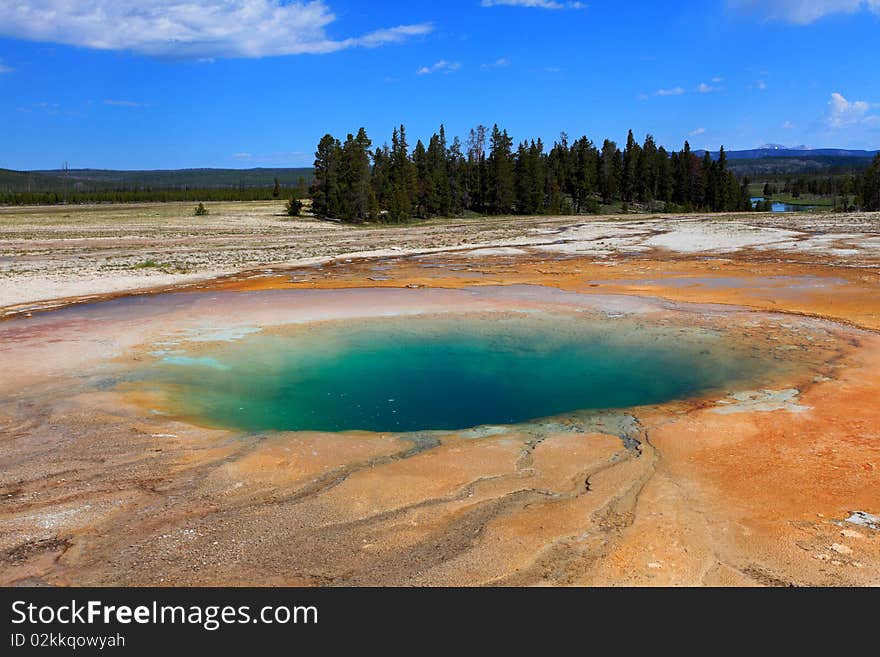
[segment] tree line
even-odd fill
[[[0,205],[52,205],[63,204],[132,203],[190,201],[200,202],[256,201],[305,196],[307,189],[305,185],[290,189],[281,188],[276,185],[271,187],[218,188],[152,189],[124,189],[85,191],[57,191],[0,191]]]
[[[717,212],[751,210],[747,179],[740,181],[727,168],[727,159],[723,147],[717,160],[708,153],[698,156],[686,141],[681,151],[669,153],[649,134],[640,145],[630,130],[623,150],[607,138],[599,148],[585,136],[571,142],[564,133],[548,150],[540,139],[525,140],[516,145],[505,129],[477,126],[464,143],[457,137],[448,143],[443,125],[425,144],[420,140],[410,150],[404,125],[393,130],[390,143],[374,149],[364,128],[342,142],[328,133],[320,141],[316,150],[313,184],[310,189],[314,214],[351,222],[378,221],[398,222],[441,216],[459,216],[468,212],[493,215],[516,214],[564,214],[599,213],[602,205],[620,203],[624,211],[636,204],[652,210]]]
[[[872,164],[864,174],[861,190],[861,196],[864,209],[869,210],[880,210],[880,153],[875,158]]]

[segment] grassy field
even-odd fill
[[[774,202],[783,203],[796,206],[816,206],[822,209],[830,209],[834,207],[836,197],[832,196],[821,196],[806,194],[796,198],[788,194],[780,194],[771,195],[768,200]],[[763,197],[764,182],[754,182],[749,185],[749,193],[751,197]],[[851,195],[849,198],[850,203],[855,202],[855,197]]]
[[[770,197],[771,202],[777,202],[797,206],[817,206],[825,208],[832,208],[834,205],[835,197],[825,196],[803,195],[797,198],[786,194],[777,194]]]

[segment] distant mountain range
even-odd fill
[[[732,151],[725,151],[729,160],[746,159],[779,158],[813,158],[823,156],[843,158],[858,158],[873,159],[880,151],[875,151],[829,148],[812,148],[805,146],[788,147],[776,144],[765,144],[755,149]],[[719,152],[714,150],[712,157],[717,159]],[[694,151],[702,157],[705,150]]]
[[[805,146],[788,147],[778,144],[766,144],[755,149],[732,151],[725,151],[730,169],[738,176],[783,175],[794,175],[803,174],[822,175],[843,174],[859,172],[867,168],[879,151],[830,148],[812,148]],[[718,158],[719,152],[715,151],[710,153],[714,160]],[[701,157],[705,154],[706,150],[697,150],[696,154]]]

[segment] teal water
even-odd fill
[[[509,424],[584,409],[614,409],[679,399],[768,372],[770,364],[716,332],[690,327],[655,326],[622,319],[593,319],[580,316],[527,315],[388,318],[317,324],[290,328],[278,334],[250,334],[232,342],[198,346],[197,352],[171,354],[143,373],[144,382],[164,390],[169,403],[164,411],[212,426],[247,430],[361,430],[397,432],[438,429],[462,429],[484,424]]]

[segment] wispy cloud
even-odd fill
[[[510,66],[510,61],[508,57],[503,57],[498,59],[491,63],[481,65],[481,68],[486,69],[501,68]]]
[[[765,80],[761,79],[756,81],[753,86],[757,89],[761,91],[763,91],[767,89],[767,84]]]
[[[829,128],[838,129],[856,126],[871,126],[880,125],[880,115],[872,114],[871,110],[879,106],[865,101],[849,101],[841,93],[835,92],[831,94],[825,119],[826,124]]]
[[[482,0],[481,6],[486,7],[503,6],[522,7],[546,9],[552,10],[573,9],[580,10],[589,7],[586,3],[574,1],[540,0]]]
[[[4,74],[13,72],[14,68],[8,66],[1,63],[0,64],[0,74]]]
[[[859,11],[866,10],[880,14],[880,0],[727,0],[728,6],[737,11],[757,15],[767,21],[780,21],[798,25],[807,25],[828,15],[842,13],[852,14]]]
[[[120,107],[135,108],[146,107],[146,105],[142,103],[134,101],[128,100],[118,100],[108,99],[103,101],[104,105]]]
[[[701,127],[693,130],[688,133],[689,136],[693,137],[702,135],[706,133],[706,128]]]
[[[650,94],[639,94],[638,99],[643,101],[647,100],[651,97],[662,97],[681,96],[686,94],[690,91],[682,86],[674,86],[676,87],[661,88]],[[723,87],[717,85],[725,79],[721,77],[713,77],[711,80],[712,84],[702,82],[692,91],[703,94],[723,91]]]
[[[42,102],[34,103],[29,106],[21,107],[18,108],[18,112],[29,113],[33,111],[42,112],[54,115],[60,113],[61,107],[58,103]]]
[[[781,126],[782,129],[790,130],[791,129],[796,129],[797,126],[792,122],[787,120],[786,119]]]
[[[388,27],[361,35],[338,39],[331,38],[324,30],[337,19],[324,0],[288,2],[281,0],[157,0],[145,3],[140,0],[87,0],[76,2],[65,0],[30,0],[26,2],[0,2],[0,36],[42,42],[59,43],[95,49],[129,51],[150,56],[199,59],[216,57],[247,58],[284,55],[329,53],[353,47],[371,48],[429,33],[434,29],[431,23],[423,23]]]
[[[461,68],[461,62],[450,62],[444,59],[442,59],[429,66],[422,66],[417,71],[417,75],[424,75],[439,72],[450,73],[456,71]]]

